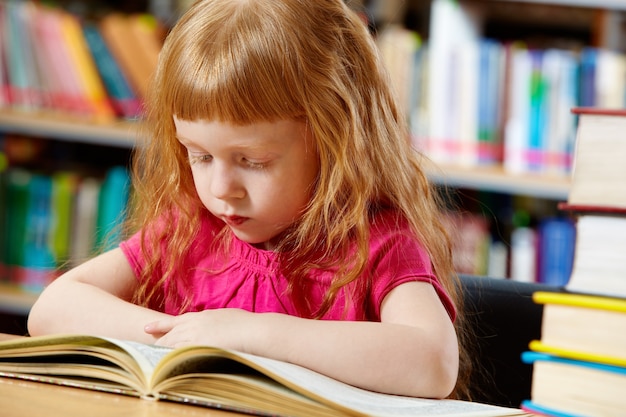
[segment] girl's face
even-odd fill
[[[254,245],[270,250],[275,246],[272,240],[284,231],[299,218],[310,199],[319,168],[314,142],[304,122],[290,119],[273,122],[264,122],[247,125],[236,125],[214,121],[188,121],[174,118],[178,139],[187,150],[196,189],[201,201],[211,213],[225,222],[239,239]]]

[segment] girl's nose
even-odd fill
[[[215,198],[222,200],[241,198],[245,197],[245,189],[239,180],[237,176],[236,170],[218,162],[214,161],[212,168],[210,187],[210,191]]]

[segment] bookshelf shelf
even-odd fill
[[[569,178],[561,176],[551,176],[540,174],[516,174],[508,173],[501,167],[464,167],[442,166],[437,168],[430,168],[427,172],[431,180],[438,184],[450,187],[465,188],[519,195],[523,195],[554,200],[566,200],[568,195],[570,182]]]
[[[49,112],[21,112],[5,109],[0,109],[0,131],[10,133],[61,140],[128,148],[134,146],[137,127],[137,122],[119,120],[111,123],[99,123],[64,114]]]

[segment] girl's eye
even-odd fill
[[[208,154],[205,154],[201,155],[190,155],[190,161],[192,165],[198,163],[200,163],[211,162],[213,158],[212,155]]]
[[[254,169],[262,169],[266,167],[266,164],[261,162],[258,162],[246,159],[243,159],[243,163],[249,168]]]

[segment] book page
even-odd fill
[[[367,415],[373,415],[382,417],[419,416],[459,417],[482,416],[502,416],[527,415],[522,410],[510,409],[477,403],[449,400],[434,400],[399,396],[377,393],[357,388],[296,365],[247,354],[239,353],[241,357],[261,370],[265,369],[267,374],[275,377],[278,381],[299,392],[306,393],[323,403],[331,402],[358,411]]]

